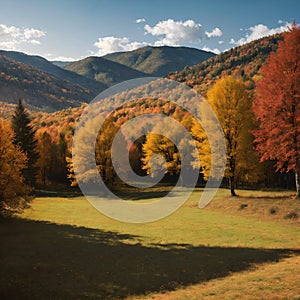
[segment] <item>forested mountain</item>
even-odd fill
[[[253,89],[255,80],[260,77],[259,70],[266,60],[269,54],[277,49],[277,44],[283,35],[276,35],[263,38],[241,46],[233,48],[221,54],[217,55],[194,49],[182,47],[146,47],[130,52],[116,53],[105,56],[107,59],[118,60],[139,68],[145,68],[150,72],[156,72],[165,66],[165,73],[168,69],[168,65],[172,65],[180,52],[184,53],[182,60],[190,52],[195,54],[190,56],[190,63],[200,53],[211,57],[205,61],[201,62],[194,66],[186,67],[181,71],[168,74],[169,78],[192,86],[201,93],[205,94],[208,88],[223,75],[234,75],[243,79],[247,85],[249,89]],[[71,107],[80,106],[82,102],[89,102],[97,93],[72,83],[36,69],[28,64],[39,66],[46,69],[52,64],[41,58],[29,56],[12,52],[5,52],[29,64],[20,63],[5,56],[0,56],[0,65],[1,69],[0,78],[0,100],[15,104],[21,96],[24,100],[25,104],[32,109],[51,111]],[[122,80],[126,80],[131,78],[145,76],[145,74],[99,57],[90,57],[83,60],[69,64],[68,68],[73,69],[85,76],[105,82],[110,85]],[[86,78],[70,71],[52,66],[67,73],[59,73]],[[104,86],[92,79],[85,78],[91,82]]]
[[[83,89],[89,89],[92,94],[97,94],[106,88],[106,85],[103,84],[70,71],[64,69],[50,62],[44,58],[39,56],[32,55],[28,55],[21,52],[0,50],[0,54],[9,58],[15,61],[28,65],[32,66],[41,71],[46,72],[57,77],[70,82],[74,84],[80,85]]]
[[[277,35],[265,37],[251,42],[241,46],[233,48],[216,56],[212,57],[205,61],[194,66],[184,68],[182,71],[169,74],[169,78],[177,81],[186,83],[190,86],[196,88],[201,93],[205,94],[208,88],[220,78],[224,75],[233,75],[242,78],[250,89],[253,89],[255,80],[260,76],[259,71],[261,67],[266,61],[267,58],[272,51],[276,51],[277,47],[278,41],[282,39],[282,34],[277,34]]]
[[[96,57],[92,56],[78,61],[67,64],[64,67],[64,69],[71,71],[86,77],[100,82],[109,86],[110,86],[123,81],[135,78],[144,77],[149,75],[126,66],[116,62],[105,59],[101,57]]]
[[[0,54],[0,101],[4,101],[10,103],[17,103],[19,98],[22,98],[25,105],[27,107],[34,110],[53,111],[69,107],[73,107],[80,106],[84,102],[88,102],[92,100],[96,94],[96,93],[89,90],[81,86],[62,79],[45,72],[40,71],[36,68],[26,64],[20,63]]]
[[[111,60],[148,74],[156,76],[166,76],[168,73],[181,70],[185,67],[195,65],[216,55],[213,53],[193,48],[183,47],[173,47],[167,46],[157,47],[147,46],[133,51],[113,53],[104,56],[105,59]]]

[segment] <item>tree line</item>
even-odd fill
[[[300,199],[300,87],[300,28],[294,23],[292,27],[278,43],[278,50],[271,54],[256,79],[254,91],[249,89],[242,79],[232,76],[223,76],[209,90],[206,98],[219,120],[222,127],[226,144],[226,163],[225,178],[228,183],[231,195],[235,197],[237,184],[257,186],[260,184],[281,186],[283,178],[295,177],[294,185],[297,191],[296,196]],[[0,120],[0,200],[2,206],[16,200],[26,202],[31,190],[40,185],[59,182],[76,185],[76,179],[73,173],[70,144],[62,133],[55,139],[45,130],[34,131],[28,115],[20,100],[11,122]],[[157,112],[166,114],[176,119],[187,128],[196,141],[197,153],[191,153],[191,168],[196,167],[193,163],[193,157],[198,157],[201,163],[200,170],[200,178],[207,180],[209,176],[211,163],[210,147],[206,134],[198,122],[188,113],[179,111],[177,107],[160,99],[145,99],[130,107],[121,107],[105,121],[96,141],[95,156],[98,171],[108,186],[115,187],[120,183],[116,175],[110,158],[112,142],[115,134],[124,122],[140,114],[147,112]],[[149,163],[153,154],[162,153],[166,162],[166,173],[172,176],[180,175],[181,163],[177,148],[171,141],[157,134],[149,134],[142,136],[131,144],[130,155],[130,163],[134,171],[140,175],[155,173],[155,165]],[[90,180],[88,167],[81,175],[86,181]],[[86,130],[91,130],[92,121],[86,125]],[[283,177],[280,173],[287,175]]]

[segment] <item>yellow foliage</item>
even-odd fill
[[[13,144],[13,132],[11,128],[9,123],[2,120],[0,120],[0,204],[3,206],[15,206],[18,202],[18,198],[24,196],[28,195],[29,188],[24,185],[24,179],[21,172],[23,169],[27,167],[27,157],[18,147]]]

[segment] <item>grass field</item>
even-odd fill
[[[227,196],[228,190],[220,190],[214,200],[203,210],[196,207],[202,191],[198,189],[180,209],[170,216],[157,222],[142,224],[128,224],[109,219],[98,212],[82,197],[65,198],[55,197],[36,198],[29,209],[14,218],[2,219],[0,227],[1,241],[1,276],[0,291],[1,299],[136,299],[300,299],[300,220],[300,203],[293,199],[291,192],[239,191],[240,197],[234,198]],[[151,192],[152,197],[157,194]]]

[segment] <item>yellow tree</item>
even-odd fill
[[[226,166],[225,177],[229,179],[229,183],[231,195],[236,197],[235,188],[237,171],[239,167],[246,163],[247,158],[243,157],[243,154],[246,150],[250,156],[255,156],[252,143],[251,138],[249,140],[249,132],[252,128],[253,116],[251,110],[251,98],[243,82],[232,77],[231,75],[220,79],[215,84],[208,92],[208,101],[218,118],[223,130],[226,143]]]
[[[53,150],[53,144],[50,135],[46,132],[44,132],[38,136],[38,140],[37,149],[39,153],[39,157],[36,164],[39,170],[38,174],[38,178],[44,185],[46,184],[46,180],[49,179],[49,173],[53,166],[52,165],[53,160],[52,156]]]
[[[27,166],[27,158],[25,154],[20,150],[19,146],[14,145],[13,142],[14,135],[12,130],[10,126],[7,122],[0,120],[0,206],[3,208],[8,205],[11,206],[16,206],[21,198],[27,196],[29,191],[29,187],[24,184],[24,178],[22,172]]]
[[[166,172],[172,175],[180,173],[180,159],[178,151],[173,142],[169,139],[159,134],[153,133],[149,133],[146,137],[146,141],[143,146],[143,150],[144,156],[142,159],[143,165],[142,169],[146,170],[147,174],[151,174],[154,178],[164,167],[166,162]],[[151,160],[151,157],[155,154],[160,154],[162,157],[157,156],[155,160]]]

